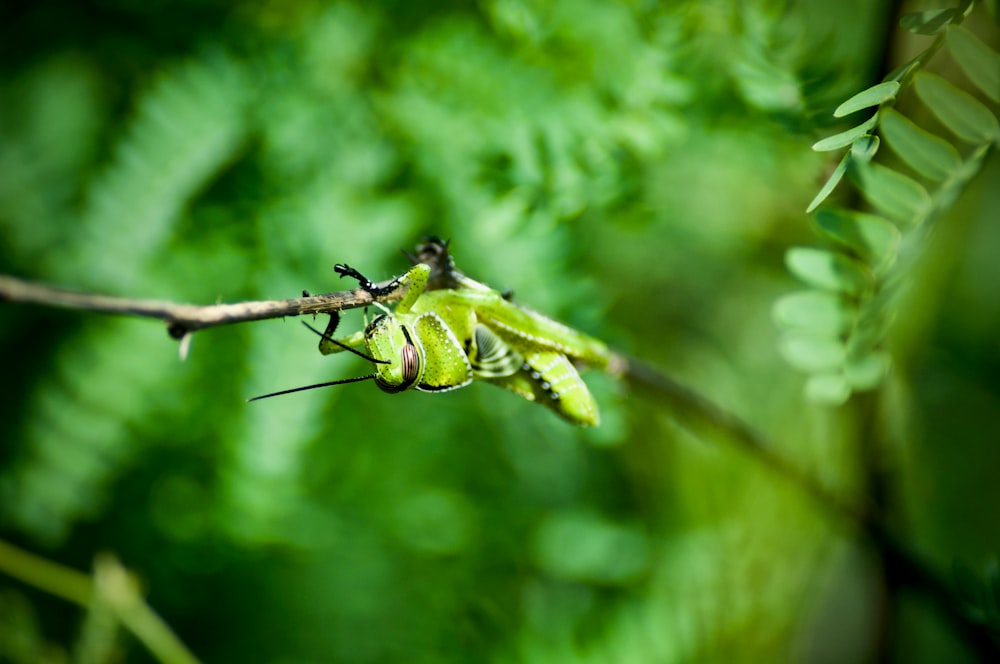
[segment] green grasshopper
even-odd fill
[[[381,390],[392,393],[410,389],[428,392],[440,392],[460,388],[478,379],[496,384],[528,400],[544,404],[567,421],[584,426],[598,425],[599,417],[595,401],[574,367],[574,360],[603,369],[612,358],[606,344],[512,302],[506,296],[456,270],[447,251],[447,245],[433,238],[417,249],[421,258],[409,271],[380,288],[348,265],[334,266],[338,275],[358,279],[361,288],[378,297],[405,287],[406,292],[393,311],[375,302],[381,312],[363,330],[337,340],[333,336],[340,318],[334,313],[318,347],[323,354],[352,351],[375,364],[373,374],[265,395],[260,398],[316,387],[372,379]],[[356,350],[363,345],[366,354]]]

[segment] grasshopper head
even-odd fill
[[[365,332],[367,349],[372,358],[388,362],[376,364],[374,378],[376,385],[384,391],[391,393],[407,390],[415,386],[423,373],[423,357],[421,348],[415,344],[409,328],[391,314],[382,314],[373,320]]]

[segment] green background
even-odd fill
[[[979,571],[1000,548],[1000,187],[996,154],[930,236],[906,279],[914,285],[894,312],[889,345],[898,360],[885,387],[877,439],[862,435],[858,407],[813,407],[801,396],[804,379],[781,360],[770,310],[775,299],[798,288],[782,262],[787,246],[818,243],[804,210],[829,172],[831,160],[808,146],[839,129],[830,111],[928,40],[901,31],[892,2],[645,2],[486,0],[479,2],[40,2],[0,8],[0,271],[81,290],[195,303],[284,298],[345,288],[331,267],[346,262],[378,281],[405,271],[407,250],[428,233],[450,239],[459,268],[522,302],[650,363],[752,423],[787,457],[845,500],[861,504],[877,476],[899,533],[944,572],[958,559]],[[367,372],[358,357],[320,357],[314,336],[290,318],[197,332],[186,362],[158,322],[5,304],[0,309],[3,374],[0,404],[0,538],[83,571],[108,550],[142,578],[149,603],[205,662],[540,662],[865,661],[883,654],[900,661],[970,661],[973,655],[921,602],[887,584],[885,570],[855,535],[754,459],[718,441],[689,434],[664,406],[595,371],[583,374],[601,407],[602,426],[583,431],[493,386],[477,384],[445,395],[383,393],[363,382],[245,405],[248,396]],[[0,575],[0,662],[150,661],[149,654],[127,634],[94,628],[85,611]],[[995,40],[996,23],[982,8],[968,24]],[[360,311],[343,315],[344,331],[363,325]]]

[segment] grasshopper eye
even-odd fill
[[[405,344],[401,350],[401,364],[403,385],[409,385],[416,381],[419,376],[420,370],[420,360],[418,352],[414,345],[410,344]]]

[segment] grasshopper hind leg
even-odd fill
[[[573,364],[565,355],[551,352],[539,352],[526,355],[524,372],[535,383],[540,402],[547,406],[561,417],[572,423],[583,426],[596,426],[600,422],[596,403]]]
[[[562,354],[545,351],[525,354],[523,363],[516,372],[508,376],[485,379],[526,399],[545,406],[570,423],[581,426],[596,426],[599,422],[598,408],[595,401],[570,360]]]

